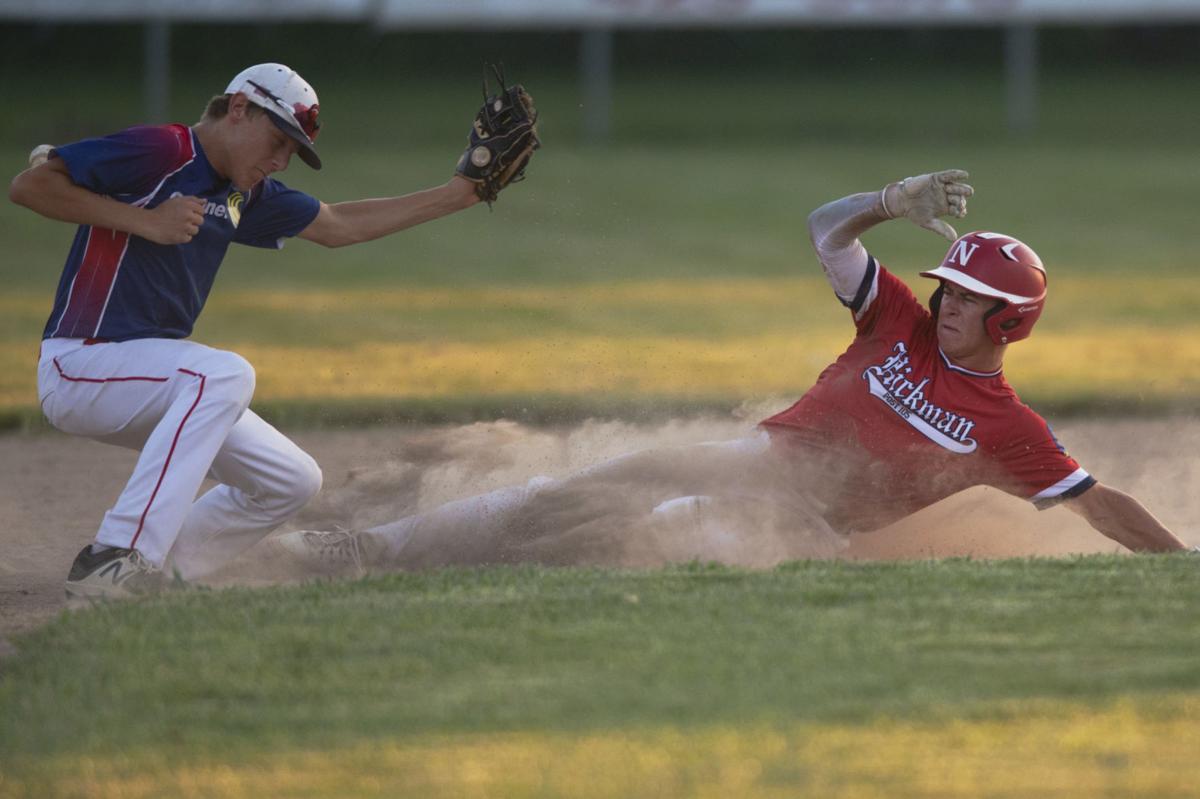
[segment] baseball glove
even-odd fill
[[[531,97],[520,84],[506,87],[502,67],[491,66],[490,70],[499,84],[498,94],[488,96],[488,73],[485,67],[483,86],[484,104],[477,114],[468,138],[468,145],[457,163],[455,173],[475,183],[477,196],[490,205],[505,187],[525,178],[525,169],[534,153],[541,145],[537,132],[538,115]]]

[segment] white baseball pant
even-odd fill
[[[742,438],[630,453],[556,479],[536,476],[526,484],[462,499],[361,532],[358,537],[371,566],[418,569],[524,560],[537,550],[539,539],[549,541],[572,530],[588,533],[588,525],[609,518],[630,529],[642,524],[686,529],[690,538],[699,542],[736,538],[736,524],[778,525],[795,539],[807,541],[810,554],[833,555],[843,543],[819,514],[820,504],[806,492],[811,465],[794,461],[790,454],[772,448],[769,433],[760,430]]]
[[[82,339],[46,339],[42,345],[38,378],[40,404],[49,422],[61,431],[141,451],[133,473],[113,507],[106,512],[95,539],[101,545],[136,549],[153,564],[176,571],[185,579],[198,579],[230,561],[303,507],[321,488],[321,471],[311,457],[248,408],[255,386],[254,369],[242,356],[185,340],[149,339],[88,344]],[[221,483],[196,499],[206,475]]]

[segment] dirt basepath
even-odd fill
[[[77,551],[91,541],[106,509],[115,501],[133,468],[138,453],[56,433],[0,436],[0,637],[41,624],[63,609],[63,579]],[[359,463],[361,454],[371,451],[372,432],[364,431],[301,436],[304,446],[324,463],[330,474],[343,474]]]
[[[322,464],[326,479],[323,493],[294,523],[298,527],[370,526],[453,499],[524,481],[538,474],[554,475],[640,447],[739,437],[752,426],[741,420],[692,419],[650,426],[605,422],[588,423],[569,429],[532,429],[504,422],[447,428],[396,428],[300,433],[293,437]],[[119,493],[135,462],[134,452],[55,434],[0,436],[0,655],[5,648],[4,637],[45,622],[63,609],[62,581],[76,551],[91,540],[100,518]],[[1063,508],[1040,513],[1023,503],[991,490],[976,489],[950,499],[888,529],[853,539],[844,556],[854,558],[995,557],[1117,551],[1116,547]],[[1195,455],[1200,438],[1200,423],[1183,419],[1116,421],[1106,419],[1066,422],[1056,431],[1080,462],[1101,480],[1136,495],[1185,540],[1200,541],[1193,522],[1200,507],[1200,494],[1189,491],[1200,465]],[[641,558],[630,560],[627,551],[604,552],[591,548],[578,561],[638,566],[696,557],[750,565],[769,565],[770,559],[736,547],[706,552],[701,544],[640,548]],[[223,581],[260,582],[277,578],[244,565],[225,576]]]

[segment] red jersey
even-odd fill
[[[1066,453],[1040,415],[1021,402],[1000,371],[982,374],[953,365],[939,348],[934,320],[904,283],[871,260],[854,308],[857,336],[847,350],[820,375],[815,385],[793,406],[761,423],[772,435],[773,443],[801,447],[806,458],[818,458],[829,483],[815,488],[816,497],[827,505],[823,514],[833,528],[844,532],[876,529],[970,486],[989,485],[1045,507],[1089,489],[1096,481]]]

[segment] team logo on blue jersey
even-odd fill
[[[242,193],[232,189],[227,198],[226,204],[229,218],[235,228],[239,225],[244,197]]]

